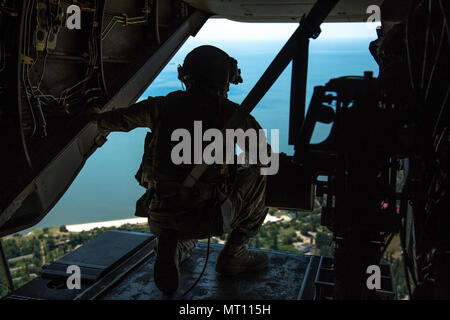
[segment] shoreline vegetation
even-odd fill
[[[15,288],[19,287],[37,277],[43,265],[50,263],[75,250],[107,230],[116,229],[144,232],[150,232],[146,218],[130,218],[124,219],[69,225],[47,227],[36,229],[24,235],[14,234],[2,239],[2,243],[9,265]],[[301,254],[310,254],[326,256],[331,256],[333,252],[332,241],[332,234],[327,228],[320,225],[320,205],[319,200],[313,212],[270,210],[258,234],[249,241],[249,248],[259,248]],[[393,240],[384,260],[392,265],[394,276],[394,280],[397,285],[399,299],[404,298],[406,294],[406,288],[403,278],[401,255],[398,241]],[[0,269],[0,298],[8,293],[4,277]],[[211,238],[211,242],[222,244],[227,240],[228,233],[218,237]]]

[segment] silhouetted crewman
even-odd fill
[[[175,91],[164,97],[152,97],[126,108],[93,115],[100,130],[111,131],[129,131],[137,127],[149,127],[152,132],[152,139],[146,146],[140,170],[137,177],[142,185],[151,189],[154,194],[149,205],[149,223],[151,232],[158,236],[157,258],[155,264],[155,282],[159,289],[166,293],[174,292],[178,287],[180,262],[190,255],[197,239],[205,238],[209,235],[219,235],[230,226],[231,232],[226,243],[217,260],[216,271],[222,274],[232,275],[244,272],[261,270],[267,266],[268,258],[265,253],[249,251],[246,247],[249,238],[257,234],[267,214],[265,202],[266,177],[260,174],[259,166],[250,166],[223,164],[211,164],[193,188],[184,188],[182,183],[195,164],[175,164],[172,158],[172,149],[178,142],[171,140],[173,131],[180,128],[188,130],[194,138],[194,121],[201,121],[203,130],[210,128],[222,129],[238,105],[228,100],[227,95],[230,83],[237,84],[242,82],[236,60],[228,56],[224,51],[212,46],[199,46],[187,55],[182,66],[178,68],[179,78],[186,87],[186,91]],[[244,131],[250,128],[261,129],[258,122],[249,114],[241,126]],[[228,211],[221,205],[226,197],[232,202]]]

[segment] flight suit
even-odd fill
[[[252,237],[256,235],[264,220],[267,213],[265,203],[266,177],[260,174],[260,168],[256,166],[238,166],[215,164],[211,165],[194,188],[201,190],[199,195],[184,197],[178,194],[179,187],[195,164],[183,164],[175,165],[170,157],[173,146],[179,142],[171,141],[171,134],[175,129],[183,128],[193,133],[193,121],[202,121],[203,131],[209,128],[217,128],[221,130],[238,105],[223,97],[196,92],[175,91],[164,97],[151,97],[129,107],[98,114],[94,117],[100,130],[109,131],[120,131],[127,132],[137,127],[146,127],[151,129],[153,137],[145,149],[138,177],[140,185],[155,189],[155,194],[149,206],[149,223],[152,233],[159,235],[160,230],[173,227],[175,223],[170,214],[163,219],[159,219],[156,213],[161,212],[173,213],[174,217],[185,210],[199,206],[202,198],[206,198],[216,189],[230,198],[232,205],[230,222],[232,230],[236,229],[247,236]],[[180,238],[178,245],[181,260],[195,247],[195,241],[186,230],[186,235]],[[261,128],[255,119],[249,114],[240,128],[244,130],[251,128],[257,130]],[[178,223],[176,227],[183,234],[183,225]]]

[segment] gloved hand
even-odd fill
[[[97,121],[99,116],[101,115],[101,111],[100,108],[96,107],[92,107],[92,108],[87,109],[84,114],[84,118],[85,117],[87,122],[89,122],[93,123],[97,125]],[[99,128],[98,129],[100,134],[104,136],[106,136],[109,132],[109,131]]]
[[[85,114],[89,122],[93,122],[96,123],[97,119],[97,115],[101,113],[101,112],[100,108],[96,107],[92,107],[87,110]]]

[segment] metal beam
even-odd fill
[[[249,114],[256,106],[278,78],[287,66],[294,58],[298,54],[299,45],[303,39],[317,38],[320,33],[320,26],[339,1],[340,0],[318,0],[309,13],[307,17],[302,20],[300,25],[280,51],[255,85],[244,100],[241,105],[240,111],[234,115],[227,124],[226,128],[234,128],[239,125],[243,119],[239,113],[245,113]]]
[[[305,116],[306,93],[308,69],[309,47],[309,38],[303,38],[299,44],[299,51],[293,60],[291,78],[290,114],[289,121],[289,145],[295,145],[296,132],[301,126],[304,120]]]
[[[209,17],[206,14],[200,11],[195,11],[177,30],[168,40],[164,42],[161,46],[130,80],[113,97],[102,110],[105,111],[119,107],[127,107],[136,101],[162,70],[178,50],[184,43],[190,35],[196,34]]]
[[[57,202],[62,196],[78,174],[91,154],[105,141],[94,124],[88,123],[65,147],[29,184],[25,189],[27,193],[19,195],[0,215],[0,237],[9,234],[31,227],[40,221]],[[120,107],[126,107],[135,102],[165,66],[180,47],[191,35],[195,35],[208,18],[207,14],[195,10],[178,28],[134,75],[115,95],[105,106],[104,110]],[[5,228],[3,226],[12,222],[14,217],[24,215],[24,211],[28,214],[31,209],[36,213],[35,218],[24,223],[12,224]]]

